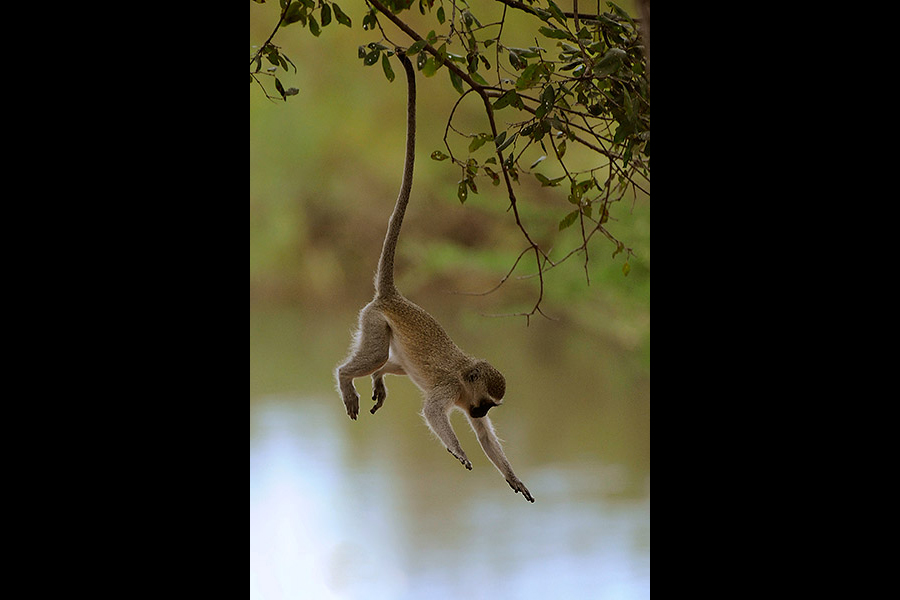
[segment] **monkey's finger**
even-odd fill
[[[459,460],[464,467],[468,470],[472,470],[472,464],[467,458],[461,457],[456,454],[449,448],[447,448],[448,452],[453,456]]]
[[[531,495],[527,488],[519,481],[508,481],[508,483],[515,493],[523,492],[522,493],[526,500],[533,503],[534,499]]]

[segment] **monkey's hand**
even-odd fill
[[[348,415],[352,420],[356,420],[359,412],[359,396],[354,387],[349,390],[345,390],[343,393],[343,399]]]
[[[534,503],[534,499],[528,490],[522,482],[516,478],[517,479],[508,479],[507,482],[513,490],[517,493],[521,492],[527,501]]]
[[[472,470],[472,465],[471,463],[464,454],[461,457],[448,448],[448,452],[449,452],[456,458],[460,461],[463,466],[468,470]]]
[[[379,378],[374,381],[372,400],[377,403],[372,408],[370,412],[373,414],[382,406],[386,398],[387,392],[382,378]]]

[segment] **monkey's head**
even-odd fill
[[[473,418],[481,418],[485,416],[490,408],[501,405],[505,390],[505,380],[502,374],[486,361],[478,360],[473,363],[463,374],[462,378],[470,399],[468,411]]]

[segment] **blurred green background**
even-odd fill
[[[613,209],[610,230],[635,252],[627,278],[621,272],[626,257],[599,236],[591,246],[589,287],[580,257],[547,272],[543,310],[557,320],[481,316],[530,310],[538,293],[537,279],[512,279],[488,297],[456,295],[449,292],[486,290],[496,285],[525,246],[501,189],[483,181],[463,206],[456,198],[458,169],[429,159],[432,150],[442,149],[447,116],[458,97],[443,69],[432,78],[419,77],[419,134],[413,194],[398,248],[397,283],[405,295],[431,312],[465,351],[494,363],[507,377],[507,402],[490,413],[514,468],[537,500],[531,505],[513,493],[481,451],[464,418],[455,415],[453,425],[475,469],[467,471],[444,450],[420,418],[421,394],[406,378],[388,377],[389,398],[376,416],[363,409],[358,423],[349,421],[334,386],[332,371],[346,354],[358,310],[372,298],[372,279],[387,223],[399,188],[405,140],[405,85],[401,68],[390,84],[379,66],[363,67],[355,49],[381,36],[362,30],[363,2],[338,2],[354,22],[351,29],[332,23],[316,38],[298,24],[281,30],[273,40],[298,67],[298,74],[278,75],[285,86],[301,90],[286,103],[268,101],[254,84],[250,92],[250,598],[649,598],[649,379],[650,213],[648,197],[624,200]],[[563,192],[540,186],[524,175],[517,189],[521,212],[531,234],[558,259],[578,243],[576,227],[559,234],[558,222],[570,209]],[[278,2],[250,3],[250,45],[264,42],[278,18]],[[487,130],[483,109],[473,95],[461,105],[454,124],[473,133]],[[528,21],[511,12],[505,27],[528,46]],[[500,5],[485,1],[471,4],[482,23],[499,18]],[[419,32],[436,28],[436,20],[415,14],[408,19]],[[364,409],[372,388],[367,378],[356,380]],[[521,119],[512,108],[497,113],[500,122]],[[533,260],[523,259],[516,275],[534,273]],[[573,162],[594,160],[569,146]],[[393,41],[408,43],[395,29],[386,28]],[[557,175],[547,160],[539,171],[550,177]],[[466,140],[450,140],[465,155]]]

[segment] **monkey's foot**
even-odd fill
[[[464,455],[460,456],[456,454],[448,448],[448,452],[460,461],[463,466],[468,470],[472,470],[472,465],[470,461]]]
[[[379,379],[374,383],[372,400],[376,402],[370,412],[373,414],[383,405],[387,393],[383,381]]]
[[[507,482],[513,490],[517,493],[521,492],[527,501],[534,503],[534,499],[528,490],[520,480],[516,479],[514,480],[507,480]]]

